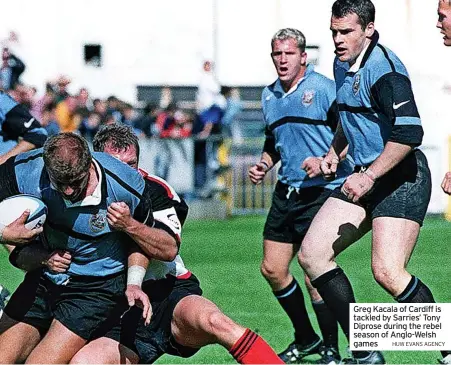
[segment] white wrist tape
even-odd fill
[[[368,168],[364,171],[364,175],[365,173],[370,179],[374,181],[376,180],[376,176],[374,172]]]
[[[143,281],[146,273],[146,269],[138,265],[133,265],[128,268],[127,277],[127,285],[136,285],[140,287],[141,287]]]

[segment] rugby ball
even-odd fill
[[[37,228],[43,225],[47,216],[47,206],[39,199],[31,195],[26,194],[22,194],[9,197],[0,202],[0,223],[6,226],[10,224],[22,215],[21,214],[27,209],[30,209],[30,214],[26,222],[25,227],[29,229]]]

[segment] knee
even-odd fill
[[[207,334],[210,339],[209,343],[218,343],[226,347],[226,348],[230,348],[242,334],[244,331],[244,329],[224,314],[219,310],[210,311],[206,314],[201,322],[201,328],[204,333]]]
[[[205,318],[205,326],[204,330],[208,333],[216,337],[220,334],[227,332],[231,330],[233,326],[233,322],[221,312],[219,311],[213,311],[208,313]]]
[[[302,248],[297,257],[299,265],[301,266],[306,273],[309,273],[310,269],[313,268],[319,264],[323,261],[325,261],[325,259],[324,255],[317,255],[317,251],[316,253],[315,250],[311,250],[305,249]]]
[[[391,265],[389,265],[383,262],[372,262],[372,268],[373,276],[377,283],[390,292],[396,281],[396,278],[399,277],[399,270]]]
[[[89,364],[93,363],[92,360],[92,356],[88,356],[84,351],[80,351],[71,359],[70,364]]]
[[[261,265],[261,273],[266,280],[271,283],[275,284],[279,283],[283,283],[288,276],[289,274],[288,267],[278,267],[272,263],[264,259]]]

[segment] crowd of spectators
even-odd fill
[[[215,76],[213,63],[207,59],[203,63],[196,96],[195,105],[185,109],[179,107],[178,100],[173,100],[171,87],[164,87],[161,92],[159,104],[149,104],[142,110],[137,110],[130,104],[119,99],[113,95],[106,99],[94,98],[86,87],[82,87],[75,93],[69,93],[69,87],[71,80],[68,76],[62,75],[46,83],[43,95],[38,95],[36,87],[21,82],[21,77],[27,66],[18,54],[14,51],[21,47],[18,34],[11,30],[7,38],[1,40],[2,57],[0,68],[0,89],[6,92],[18,102],[28,106],[33,116],[44,124],[50,135],[60,132],[78,132],[90,140],[100,125],[116,122],[131,125],[136,128],[136,132],[148,137],[154,136],[162,138],[184,138],[195,136],[201,139],[205,139],[212,135],[223,135],[230,136],[230,129],[231,121],[240,110],[239,90],[228,87],[221,87]]]
[[[159,103],[150,103],[140,110],[113,95],[105,99],[94,98],[86,87],[82,87],[75,93],[69,92],[72,80],[67,75],[61,75],[45,84],[45,91],[38,96],[37,88],[23,83],[20,78],[26,67],[23,61],[11,51],[7,45],[2,45],[2,65],[0,69],[0,88],[18,102],[28,107],[31,113],[47,131],[49,136],[62,132],[78,132],[90,142],[100,126],[115,123],[123,123],[133,127],[138,136],[177,139],[193,137],[195,141],[194,148],[195,186],[197,191],[208,190],[212,175],[219,169],[218,150],[227,138],[231,136],[231,124],[236,115],[242,108],[237,88],[220,86],[213,72],[213,64],[209,61],[204,62],[194,104],[184,108],[180,108],[180,100],[174,100],[170,87],[162,87]],[[210,195],[204,191],[201,195]]]

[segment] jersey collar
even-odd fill
[[[377,44],[379,39],[379,33],[375,30],[374,33],[372,37],[371,36],[371,41],[364,49],[360,54],[357,59],[355,63],[349,68],[348,72],[356,73],[358,70],[364,67],[366,62]]]
[[[307,78],[314,70],[314,66],[312,64],[308,64],[304,75],[286,94],[281,84],[280,79],[277,79],[274,87],[274,91],[277,92],[281,93],[283,98],[286,97],[295,91],[296,91],[301,82]]]

